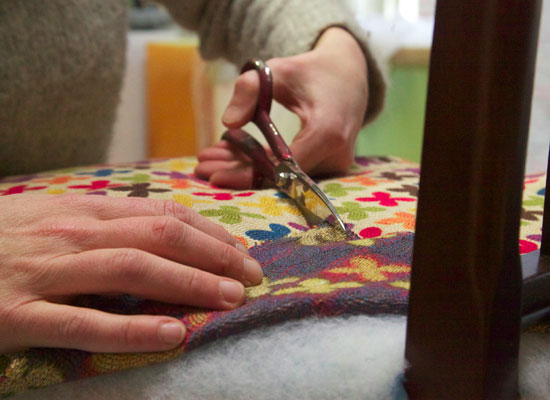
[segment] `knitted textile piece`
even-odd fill
[[[143,300],[128,296],[113,298],[90,296],[80,298],[80,305],[126,314],[146,313],[177,316],[188,326],[183,346],[175,350],[163,353],[117,354],[94,354],[73,350],[33,349],[23,353],[0,356],[0,396],[70,380],[146,365],[174,358],[187,351],[221,338],[258,327],[313,315],[324,316],[385,313],[404,314],[406,309],[414,224],[414,217],[418,178],[418,166],[395,158],[380,158],[358,159],[352,176],[330,179],[320,183],[347,223],[353,224],[353,230],[362,239],[347,241],[330,237],[331,230],[308,230],[304,220],[291,201],[274,190],[250,191],[221,190],[195,178],[191,174],[195,161],[188,158],[118,165],[105,165],[42,173],[37,175],[12,177],[0,181],[0,195],[25,192],[54,194],[71,193],[106,195],[115,197],[132,196],[174,200],[197,210],[203,215],[221,224],[249,248],[251,254],[263,265],[265,277],[261,285],[247,289],[247,303],[235,311],[213,312]],[[545,175],[527,176],[524,196],[520,248],[522,253],[537,249],[540,238]]]

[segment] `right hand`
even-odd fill
[[[273,98],[298,116],[301,121],[301,128],[290,144],[290,150],[301,168],[311,176],[346,175],[353,163],[356,139],[362,126],[369,99],[366,58],[357,41],[350,33],[341,28],[335,27],[325,30],[312,50],[291,57],[273,58],[267,61],[273,75]],[[233,146],[221,140],[217,145],[202,150],[198,156],[199,163],[194,171],[198,178],[208,180],[213,186],[245,189],[253,186],[253,170],[251,161]],[[258,100],[260,81],[256,71],[250,70],[238,77],[233,95],[221,120],[228,129],[239,129],[253,118]]]
[[[23,195],[0,196],[0,353],[20,350],[27,347],[63,347],[95,352],[135,352],[168,350],[181,344],[186,330],[179,320],[166,316],[140,315],[123,316],[69,305],[78,294],[100,294],[123,293],[159,301],[222,310],[234,309],[245,301],[244,285],[259,284],[262,278],[261,267],[238,241],[222,227],[178,203],[140,198],[111,198],[100,196],[70,195]]]

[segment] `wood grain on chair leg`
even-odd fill
[[[511,399],[517,397],[517,361],[520,323],[521,270],[518,246],[522,188],[540,10],[540,0],[446,0],[438,2],[431,61],[411,287],[406,349],[406,358],[411,364],[406,373],[406,386],[411,398],[434,399]]]

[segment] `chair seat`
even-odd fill
[[[254,328],[312,315],[405,314],[408,289],[419,175],[419,165],[393,157],[358,158],[349,176],[322,180],[320,186],[334,203],[345,222],[351,224],[357,240],[343,243],[329,239],[324,242],[307,227],[304,219],[290,200],[273,189],[236,191],[213,187],[191,175],[196,162],[193,157],[111,165],[88,166],[41,173],[36,175],[11,177],[0,180],[0,196],[20,193],[57,195],[67,193],[116,197],[143,197],[176,201],[219,223],[242,242],[263,265],[267,277],[260,286],[249,289],[247,305],[233,314],[208,312],[167,305],[156,307],[150,303],[140,304],[150,312],[169,312],[182,318],[190,329],[188,335],[195,333],[194,339],[185,341],[188,350],[209,342]],[[0,395],[48,385],[74,378],[80,378],[158,362],[181,356],[184,351],[183,347],[172,352],[143,355],[116,355],[77,353],[55,350],[36,350],[9,356],[1,356]],[[537,250],[540,242],[545,183],[545,174],[534,174],[526,177],[519,247],[522,254]],[[85,305],[128,313],[137,304],[124,300],[105,304],[104,298],[85,298]],[[287,264],[294,263],[295,272],[279,275],[276,262],[284,256]],[[70,374],[64,360],[71,364],[78,372]]]

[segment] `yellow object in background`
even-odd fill
[[[155,158],[174,157],[196,155],[200,149],[213,143],[213,90],[206,73],[206,63],[200,59],[196,43],[183,41],[166,43],[150,43],[147,48],[146,74],[147,82],[148,151],[148,157]]]

